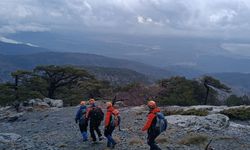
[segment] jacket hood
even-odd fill
[[[160,112],[160,108],[156,107],[158,108],[154,108],[152,111],[151,109],[151,113],[156,113]]]
[[[86,109],[88,107],[84,106],[80,106],[81,109]]]
[[[114,107],[110,106],[112,107],[107,108],[108,113],[109,112],[112,112],[114,109]]]

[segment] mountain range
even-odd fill
[[[171,65],[164,67],[159,67],[142,63],[143,62],[139,62],[130,60],[108,57],[100,55],[84,53],[68,52],[58,52],[50,50],[46,48],[36,47],[24,44],[15,44],[0,42],[0,81],[6,81],[11,79],[10,74],[12,72],[19,69],[30,70],[39,65],[72,65],[84,67],[86,69],[90,72],[96,75],[98,78],[112,81],[114,85],[115,84],[122,84],[139,81],[139,82],[150,83],[158,79],[167,78],[171,76],[177,76],[175,75],[184,76],[190,78],[195,78],[203,75],[208,74],[217,78],[223,82],[236,89],[242,93],[248,93],[250,90],[250,81],[249,84],[250,74],[237,72],[233,73],[227,72],[221,73],[213,73],[200,69],[191,65],[184,65],[180,64],[176,65]],[[209,56],[202,60],[205,62],[208,61],[210,62],[202,64],[208,68],[209,68],[209,64],[213,64],[214,68],[220,69],[224,64],[219,63],[225,61],[220,57],[217,58],[213,56],[213,61],[210,61],[209,60]],[[225,62],[231,67],[237,67],[237,65],[243,66],[246,65],[248,60],[247,59],[245,63],[241,63],[245,60],[240,61],[235,63],[231,62]],[[228,72],[231,69],[228,66]]]

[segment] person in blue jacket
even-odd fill
[[[80,107],[78,111],[77,112],[75,119],[75,122],[78,123],[79,123],[79,128],[82,135],[83,141],[85,141],[83,142],[88,141],[87,126],[88,128],[88,120],[86,116],[87,109],[86,104],[86,102],[85,101],[81,101],[80,103]]]

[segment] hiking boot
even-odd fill
[[[97,141],[92,141],[91,145],[92,144],[97,144]]]
[[[118,143],[114,143],[113,145],[112,143],[112,149],[114,149],[116,144]]]
[[[83,139],[83,142],[87,142],[89,140],[87,139]]]
[[[101,137],[99,137],[99,141],[102,141],[104,139],[101,135]]]

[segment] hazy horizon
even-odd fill
[[[42,1],[36,0],[2,0],[0,3],[1,8],[0,13],[0,40],[9,43],[15,44],[20,43],[47,48],[56,51],[77,52],[97,54],[112,57],[139,61],[148,64],[161,67],[176,65],[190,67],[201,70],[205,67],[210,72],[215,72],[220,71],[223,66],[217,68],[216,63],[221,60],[224,63],[230,63],[238,69],[232,69],[232,71],[245,72],[250,72],[245,68],[250,60],[249,26],[250,20],[250,2],[246,0],[234,0],[230,1],[222,0],[192,0],[188,1],[182,0],[103,0],[64,0],[60,1],[52,0],[46,0]],[[205,66],[210,63],[212,66]],[[209,62],[212,60],[217,60],[214,62]],[[229,72],[229,69],[224,71]]]

